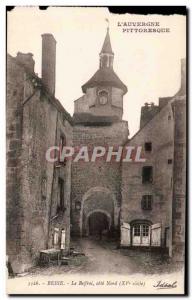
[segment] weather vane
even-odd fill
[[[109,30],[109,22],[108,18],[105,18],[105,22],[106,21],[108,25],[107,26],[107,30]]]

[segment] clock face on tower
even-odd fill
[[[99,92],[99,102],[102,106],[103,105],[107,104],[108,100],[108,93],[105,91],[103,90]]]

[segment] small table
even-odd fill
[[[59,265],[60,261],[60,249],[50,248],[52,249],[41,250],[40,253],[40,263],[45,262],[46,262],[50,263],[51,260],[57,260],[57,264]]]

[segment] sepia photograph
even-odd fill
[[[187,109],[186,89],[187,75],[187,10],[186,6],[158,7],[107,7],[49,6],[45,7],[31,6],[7,6],[6,110],[6,291],[8,295],[27,294],[102,295],[184,295],[186,291],[186,245],[187,215],[186,179]]]

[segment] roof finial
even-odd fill
[[[107,26],[107,31],[109,31],[109,21],[107,17],[105,20],[106,21],[108,25]]]

